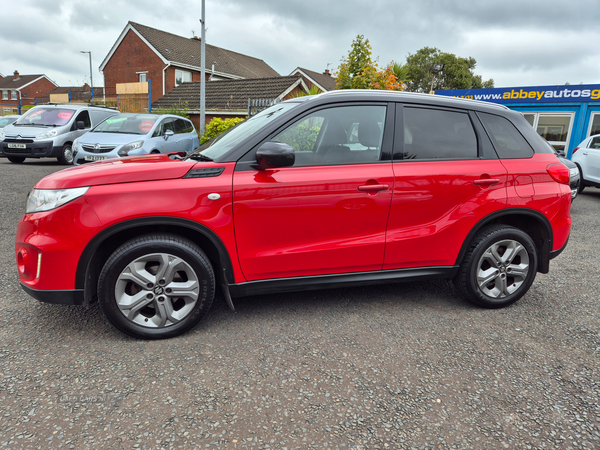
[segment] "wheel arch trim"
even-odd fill
[[[543,273],[547,273],[549,269],[550,254],[552,250],[553,240],[553,232],[552,227],[548,218],[538,211],[524,208],[509,208],[492,213],[479,221],[470,231],[465,238],[455,262],[455,265],[460,265],[471,243],[477,234],[486,226],[493,223],[505,223],[506,225],[515,226],[510,223],[501,222],[503,218],[518,217],[529,219],[534,219],[545,233],[541,242],[536,242],[536,247],[538,250],[538,266],[537,271]]]
[[[101,245],[116,234],[137,228],[152,226],[174,226],[187,229],[193,232],[200,234],[207,239],[218,251],[220,268],[214,272],[220,271],[225,280],[225,284],[229,280],[234,280],[234,275],[233,266],[225,245],[218,236],[218,235],[207,227],[191,220],[173,217],[146,217],[144,218],[132,219],[111,226],[103,230],[91,239],[81,254],[79,260],[76,271],[75,284],[75,289],[85,289],[90,265]]]

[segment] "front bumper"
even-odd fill
[[[0,150],[3,156],[21,156],[29,158],[52,157],[58,156],[63,148],[53,146],[53,141],[42,141],[38,142],[27,140],[25,142],[8,139],[6,139],[0,143]],[[25,145],[25,148],[9,148],[9,144],[14,144]]]

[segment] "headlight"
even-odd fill
[[[26,207],[26,214],[37,212],[49,211],[59,207],[75,199],[84,195],[90,187],[81,187],[78,188],[54,190],[34,189],[28,195]]]
[[[0,131],[0,140],[3,140],[5,137],[5,135],[3,131]]]
[[[58,133],[56,129],[54,129],[40,134],[35,137],[35,139],[45,139],[53,137],[57,135]]]
[[[143,146],[144,142],[145,141],[138,141],[124,145],[118,152],[118,156],[127,156],[129,151],[130,151],[141,148]]]

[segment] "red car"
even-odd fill
[[[50,303],[81,305],[97,300],[109,321],[123,332],[145,339],[173,337],[193,327],[209,309],[218,288],[233,309],[232,298],[255,294],[437,278],[453,279],[462,296],[483,307],[498,308],[514,303],[527,292],[538,272],[548,273],[550,260],[565,248],[571,229],[569,171],[519,113],[499,105],[429,95],[375,91],[338,91],[279,103],[227,131],[191,155],[165,154],[117,159],[70,168],[45,177],[32,189],[16,235],[16,258],[22,286],[33,298]]]

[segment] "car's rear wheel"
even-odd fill
[[[577,193],[579,194],[585,189],[585,185],[583,175],[583,173],[579,164],[576,164],[578,168],[580,177],[580,182],[579,184]]]
[[[17,156],[7,156],[7,158],[11,163],[15,163],[19,164],[24,162],[26,158],[25,157]]]
[[[215,282],[214,273],[208,258],[200,248],[189,240],[170,234],[152,234],[133,239],[120,246],[108,259],[101,272],[98,284],[98,293],[100,306],[109,321],[117,328],[127,334],[144,339],[158,339],[174,337],[188,330],[199,322],[209,309],[213,301],[215,290]]]
[[[478,305],[489,308],[498,308],[507,306],[519,300],[529,289],[535,278],[537,271],[537,254],[535,244],[529,235],[521,230],[510,226],[502,225],[491,225],[480,232],[469,247],[454,281],[461,294],[470,301]]]

